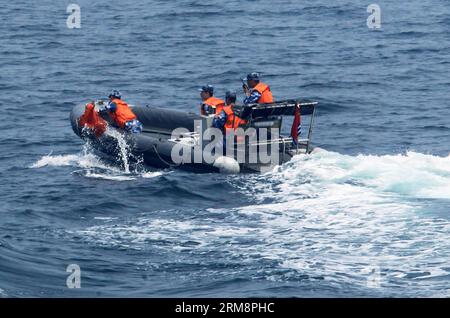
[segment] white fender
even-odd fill
[[[238,162],[234,159],[229,157],[224,156],[220,156],[222,157],[219,157],[214,161],[213,166],[219,169],[221,173],[232,174],[238,174],[240,171],[240,167]]]

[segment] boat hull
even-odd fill
[[[142,133],[138,134],[127,133],[110,123],[106,133],[99,137],[80,126],[78,121],[85,111],[85,106],[79,105],[72,109],[70,119],[73,130],[79,137],[88,141],[97,150],[106,155],[120,159],[125,144],[126,151],[129,156],[135,158],[146,165],[157,168],[177,168],[198,173],[223,172],[235,173],[240,172],[262,172],[274,168],[272,163],[264,164],[260,162],[254,163],[246,162],[237,164],[232,162],[233,158],[225,160],[220,160],[220,165],[216,162],[207,162],[203,159],[199,162],[194,153],[192,146],[186,145],[180,146],[180,143],[175,142],[172,133],[175,128],[183,128],[187,131],[191,132],[195,131],[195,124],[205,119],[196,114],[147,106],[143,107],[136,106],[132,108],[138,119],[143,125],[144,129]],[[180,163],[173,160],[174,147],[182,148],[182,152],[189,150],[188,160],[184,160]],[[293,154],[285,151],[281,151],[277,153],[278,159],[277,163],[280,164],[290,160]],[[103,115],[104,120],[109,121],[108,115]]]

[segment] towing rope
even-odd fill
[[[159,159],[163,162],[170,167],[177,167],[181,165],[182,164],[176,164],[170,163],[163,159],[160,155],[156,147],[157,146],[153,144],[152,146]]]

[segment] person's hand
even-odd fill
[[[202,115],[207,115],[206,106],[203,102],[200,106],[201,114]]]
[[[102,105],[102,106],[98,108],[98,113],[105,113],[109,110],[108,108],[108,104],[104,105]]]
[[[243,87],[243,91],[246,96],[249,96],[249,90],[248,86],[244,84]]]

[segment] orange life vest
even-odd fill
[[[95,110],[94,104],[90,103],[85,106],[85,111],[79,120],[79,125],[81,128],[85,128],[85,127],[92,130],[95,134],[97,138],[101,136],[106,130],[107,123],[106,122]]]
[[[222,111],[225,104],[223,100],[220,99],[213,96],[204,101],[203,102],[204,105],[207,105],[215,109],[215,114],[219,114]],[[202,115],[204,115],[205,114],[203,109],[203,107],[201,111]]]
[[[223,111],[225,112],[227,116],[227,120],[224,126],[224,127],[226,131],[230,129],[236,130],[240,125],[243,125],[247,123],[247,121],[242,119],[236,115],[235,115],[232,104],[223,107]]]
[[[266,84],[261,82],[259,83],[252,89],[258,91],[261,95],[260,99],[256,102],[261,103],[270,103],[274,102],[273,96],[270,90],[270,87]]]
[[[114,112],[110,111],[109,114],[110,116],[113,120],[120,128],[124,128],[126,122],[136,119],[135,115],[132,111],[128,104],[123,101],[119,99],[113,99],[112,102],[116,104],[117,108]]]

